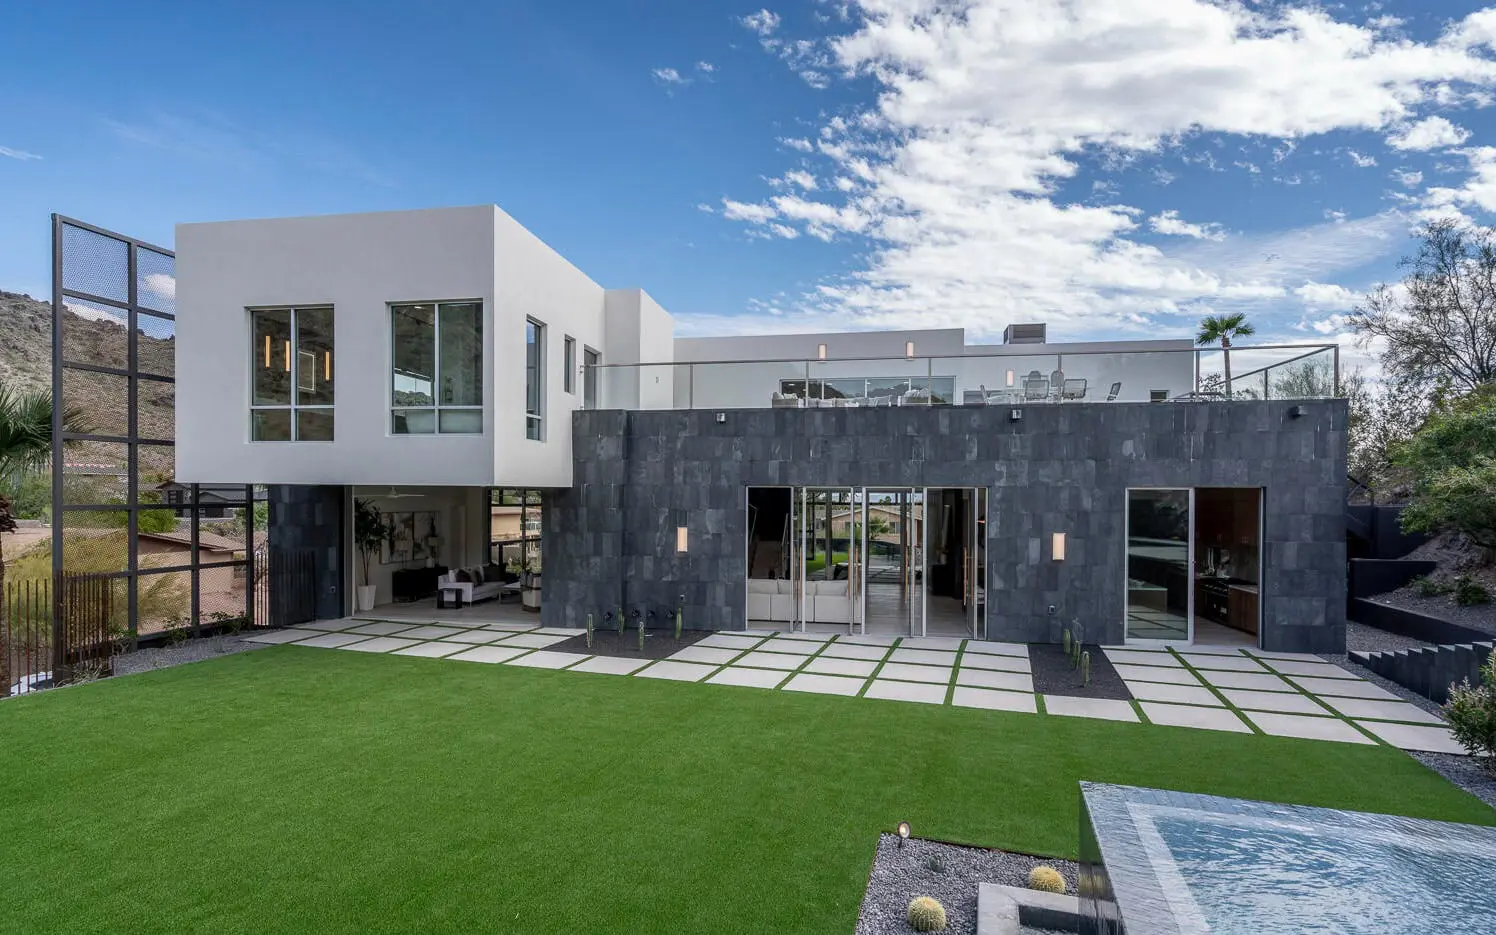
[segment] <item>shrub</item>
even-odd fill
[[[927,896],[919,896],[910,902],[907,913],[908,922],[916,932],[932,932],[944,930],[947,923],[945,909],[938,900]]]
[[[1491,595],[1487,588],[1467,574],[1457,578],[1453,589],[1456,603],[1462,606],[1468,606],[1491,603]]]
[[[1031,870],[1028,877],[1028,887],[1032,889],[1054,893],[1062,894],[1066,892],[1066,884],[1062,875],[1053,868],[1046,865],[1040,865]]]
[[[1450,722],[1454,737],[1461,743],[1480,766],[1489,773],[1496,777],[1496,653],[1492,653],[1481,671],[1482,679],[1481,684],[1472,686],[1468,678],[1459,685],[1451,687],[1450,697],[1443,710]]]
[[[933,854],[926,857],[924,861],[925,868],[932,873],[937,874],[945,874],[947,867],[944,858],[938,854]]]
[[[1423,574],[1413,579],[1410,584],[1417,595],[1428,598],[1448,593],[1451,589],[1450,585]]]

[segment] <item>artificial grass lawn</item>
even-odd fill
[[[1496,813],[1394,749],[1277,738],[293,647],[287,646],[0,702],[0,930],[33,932],[851,932],[879,833],[908,818],[917,835],[1072,857],[1077,845],[1077,779],[1088,779],[1496,825]]]

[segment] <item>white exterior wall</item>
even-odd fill
[[[582,405],[582,351],[587,345],[608,355],[609,336],[604,331],[604,290],[498,208],[490,206],[180,225],[177,230],[177,427],[177,479],[182,482],[569,487],[571,480],[571,412]],[[485,416],[483,434],[392,435],[390,304],[477,299],[483,303]],[[335,425],[333,442],[250,442],[250,308],[331,305],[334,311]],[[531,316],[545,325],[543,439],[525,437],[525,322]],[[633,351],[668,355],[672,333],[669,315],[636,289]],[[565,392],[565,338],[575,338],[577,371],[571,393]],[[639,327],[650,334],[640,345]]]
[[[628,365],[646,363],[651,366],[604,367],[601,371],[599,409],[666,409],[674,407],[674,350],[673,319],[642,288],[608,289],[605,298],[605,339],[602,348],[602,363]]]
[[[495,359],[493,412],[494,436],[492,455],[496,486],[563,487],[572,485],[571,413],[582,406],[582,346],[607,350],[604,324],[605,290],[502,211],[494,208],[497,332],[487,337]],[[525,323],[529,317],[546,324],[543,372],[544,393],[542,441],[526,438],[525,401]],[[564,391],[564,337],[576,338],[576,370],[572,394]]]
[[[482,300],[484,309],[484,373],[493,375],[495,207],[477,207],[179,225],[177,229],[176,480],[183,482],[244,482],[302,484],[486,485],[495,482],[493,426],[495,380],[485,380],[485,432],[480,435],[392,435],[390,431],[391,363],[389,304],[446,300]],[[250,307],[331,305],[334,309],[335,425],[333,442],[250,442]]]

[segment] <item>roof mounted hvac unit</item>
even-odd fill
[[[1011,324],[1005,328],[1003,335],[1003,344],[1046,344],[1046,324]]]

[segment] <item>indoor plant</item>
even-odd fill
[[[376,598],[376,587],[370,582],[370,557],[380,550],[390,534],[390,527],[384,521],[372,500],[360,498],[354,500],[354,543],[360,554],[364,583],[357,588],[357,609],[361,611],[373,610]]]

